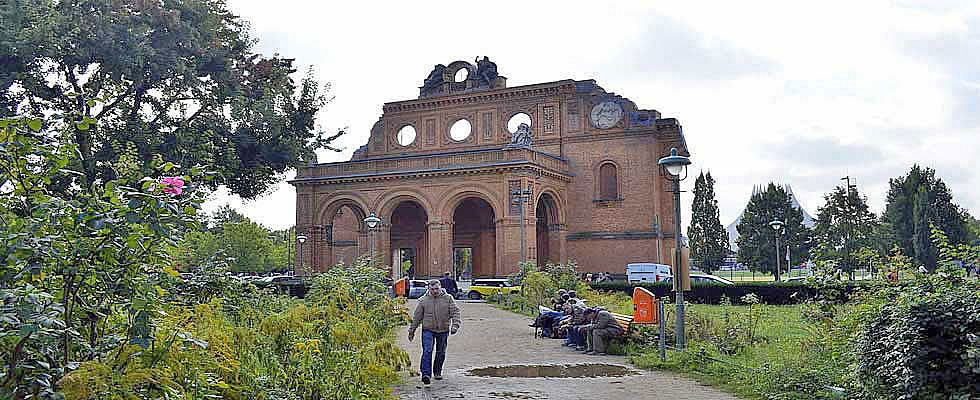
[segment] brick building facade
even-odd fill
[[[661,174],[656,162],[674,147],[688,154],[679,122],[656,111],[640,109],[631,101],[601,88],[592,80],[566,80],[508,88],[504,77],[497,74],[496,66],[486,58],[473,64],[463,61],[437,66],[424,81],[418,99],[386,103],[379,121],[373,126],[368,143],[357,150],[350,161],[319,164],[299,170],[295,179],[297,232],[309,237],[297,254],[300,274],[325,270],[329,266],[375,252],[375,259],[390,267],[393,278],[406,275],[403,265],[410,265],[416,277],[440,275],[469,255],[472,269],[463,274],[478,277],[503,276],[517,271],[521,255],[521,228],[524,224],[526,258],[537,263],[576,261],[581,271],[622,273],[627,262],[670,262],[673,239],[673,207],[669,180]],[[383,221],[378,228],[370,232],[362,221],[372,211]],[[520,121],[530,126],[531,145],[521,140]],[[530,191],[525,203],[516,202],[513,191]]]

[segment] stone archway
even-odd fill
[[[456,268],[463,270],[456,273],[461,279],[479,277],[490,277],[495,276],[497,267],[495,214],[492,206],[484,199],[477,197],[466,197],[461,200],[453,210],[452,219],[452,231],[453,263]],[[461,261],[458,257],[465,257],[468,252],[469,264],[468,272],[465,265],[460,266]]]
[[[557,202],[553,196],[549,193],[543,193],[538,199],[535,210],[536,220],[536,262],[540,267],[548,263],[556,263],[561,262],[560,245],[559,241],[558,228],[560,223]]]
[[[327,254],[321,254],[320,258],[325,262],[318,263],[318,270],[322,272],[331,267],[340,263],[347,265],[353,264],[357,258],[365,253],[362,244],[362,236],[366,233],[363,226],[364,212],[358,206],[351,204],[343,204],[334,211],[333,215],[327,217],[327,223],[325,229],[327,250]]]
[[[380,259],[386,259],[390,256],[391,276],[395,279],[406,276],[413,278],[419,276],[433,276],[427,261],[429,257],[428,250],[429,237],[427,228],[429,217],[424,207],[416,201],[410,200],[403,200],[396,205],[387,221],[389,227],[388,246],[379,246],[380,251],[390,251],[390,254],[376,255]]]

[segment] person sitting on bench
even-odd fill
[[[588,324],[588,320],[585,316],[585,312],[586,308],[578,302],[573,299],[569,301],[568,311],[568,315],[562,322],[561,328],[566,329],[567,337],[563,345],[582,351],[586,350],[586,339],[578,327]]]
[[[585,332],[586,336],[591,338],[592,349],[590,349],[584,354],[606,355],[606,348],[609,338],[623,334],[623,329],[615,319],[610,312],[596,308],[588,308],[585,313],[585,318],[592,320],[591,324],[585,325],[579,330]]]

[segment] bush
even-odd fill
[[[980,393],[980,298],[974,288],[968,286],[950,287],[936,291],[935,282],[926,281],[910,290],[897,293],[863,329],[857,342],[859,376],[866,382],[870,393],[898,398],[933,399],[967,399]]]
[[[685,301],[693,303],[706,304],[721,304],[722,298],[727,297],[734,300],[734,304],[742,304],[740,300],[751,293],[759,299],[760,304],[777,305],[799,304],[815,298],[821,293],[821,289],[804,283],[790,282],[739,282],[732,286],[720,284],[697,282],[692,284],[692,290],[685,293]],[[617,291],[632,295],[633,287],[640,286],[650,291],[658,297],[672,297],[674,293],[671,283],[661,282],[649,284],[632,285],[626,282],[619,281],[592,284],[591,287],[596,290]],[[836,291],[835,296],[842,296],[847,300],[858,291],[871,285],[860,281],[853,282],[842,282],[832,288]]]

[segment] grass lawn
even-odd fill
[[[803,399],[834,398],[834,394],[825,386],[841,386],[847,375],[848,356],[835,347],[828,347],[826,338],[835,334],[804,318],[804,305],[775,306],[769,305],[714,305],[688,304],[685,310],[686,331],[688,348],[685,352],[668,351],[666,363],[660,360],[655,326],[636,326],[635,342],[628,350],[631,362],[642,368],[674,371],[703,383],[726,390],[746,399]],[[618,292],[601,292],[580,288],[579,292],[590,306],[603,306],[615,313],[632,314],[632,301],[630,297]],[[530,316],[536,315],[536,307],[532,306],[521,296],[514,296],[498,306]],[[675,304],[666,304],[667,343],[673,343]]]
[[[845,356],[824,351],[814,337],[822,332],[804,318],[801,305],[778,306],[764,305],[714,305],[688,304],[685,310],[686,333],[689,349],[685,352],[668,351],[667,362],[660,362],[655,327],[639,326],[637,336],[649,345],[635,346],[629,350],[630,360],[640,368],[671,370],[693,378],[705,384],[718,387],[748,399],[797,399],[832,398],[832,394],[823,386],[835,386],[844,376]],[[632,301],[628,296],[617,293],[601,293],[586,291],[585,296],[589,304],[606,306],[611,312],[632,314]],[[666,304],[665,309],[667,316],[668,343],[673,342],[675,304]]]
[[[818,345],[812,339],[817,329],[804,319],[799,305],[785,306],[756,305],[747,306],[689,304],[685,310],[686,333],[689,347],[685,352],[668,351],[666,363],[661,361],[656,345],[633,349],[630,354],[631,362],[642,368],[671,370],[693,378],[700,382],[724,389],[746,399],[801,399],[832,398],[833,394],[823,387],[832,386],[844,377],[843,358],[830,354],[815,358],[814,352],[819,352]],[[674,304],[667,305],[667,329],[672,331],[674,324]],[[672,332],[668,332],[668,340],[673,341]]]

